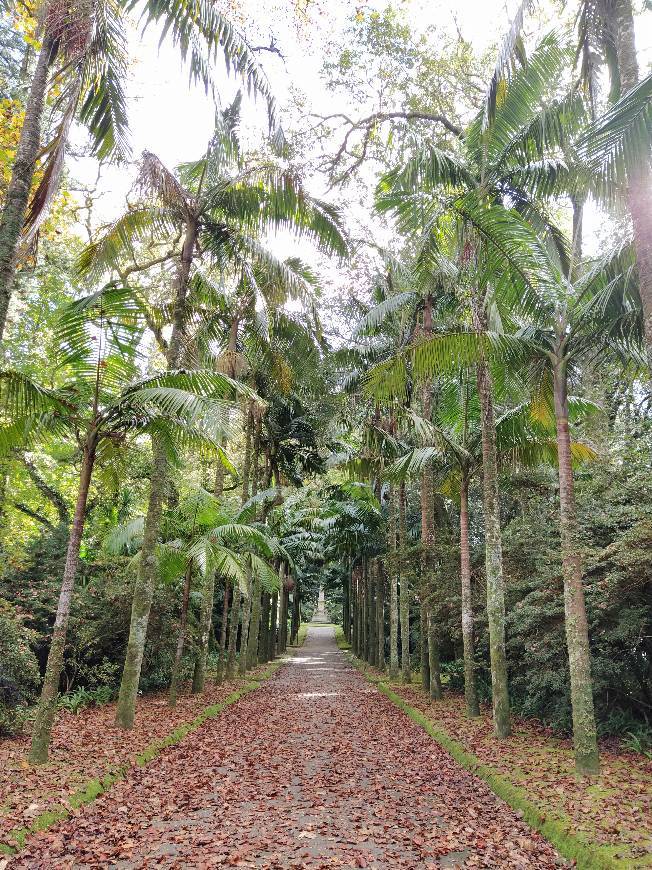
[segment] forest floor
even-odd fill
[[[550,730],[531,720],[513,718],[513,732],[509,739],[498,742],[494,736],[490,705],[484,705],[479,718],[468,719],[463,694],[445,691],[442,700],[431,702],[416,681],[409,685],[388,682],[384,676],[358,661],[358,665],[375,682],[381,682],[398,698],[417,711],[433,726],[433,735],[454,751],[458,749],[467,754],[466,763],[492,782],[499,794],[504,792],[513,806],[529,804],[535,811],[540,824],[547,821],[554,826],[562,839],[567,835],[596,850],[588,866],[633,868],[652,867],[652,760],[643,754],[618,750],[616,740],[603,741],[600,749],[602,772],[598,779],[578,778],[575,773],[572,741],[554,735]]]
[[[138,868],[147,866],[189,868],[232,867],[299,868],[367,867],[372,868],[552,868],[565,864],[546,841],[531,829],[479,779],[455,762],[453,758],[350,665],[336,646],[332,628],[312,626],[304,647],[271,678],[142,767],[134,767],[113,788],[63,822],[31,838],[24,850],[11,860],[11,867],[45,868],[100,867]]]
[[[26,762],[30,739],[27,735],[0,741],[0,867],[2,867],[2,851],[22,846],[32,830],[46,827],[58,816],[76,812],[115,778],[152,757],[165,743],[176,740],[182,731],[206,711],[216,712],[223,703],[254,684],[269,666],[262,666],[242,678],[225,681],[220,685],[209,679],[202,695],[181,694],[174,709],[169,707],[166,693],[156,693],[139,698],[135,726],[128,734],[115,725],[115,704],[90,707],[75,713],[59,710],[50,749],[50,763],[33,768]]]

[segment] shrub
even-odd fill
[[[0,598],[0,734],[8,735],[18,732],[22,727],[29,704],[33,699],[38,688],[40,680],[37,660],[30,646],[34,633],[26,628],[17,609],[5,600]]]

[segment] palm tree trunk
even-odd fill
[[[379,670],[385,672],[385,625],[384,610],[385,588],[384,569],[382,561],[379,557],[377,560],[376,577],[376,640],[377,646],[376,665]]]
[[[182,656],[186,637],[191,582],[192,576],[192,562],[187,567],[184,577],[184,582],[180,623],[169,691],[168,702],[170,707],[174,707],[177,700]]]
[[[369,564],[369,581],[367,587],[368,636],[369,640],[367,661],[374,667],[377,663],[376,619],[376,599],[377,573],[377,559],[373,558]]]
[[[36,165],[41,145],[41,129],[48,82],[48,72],[52,51],[52,40],[46,32],[40,51],[26,103],[23,123],[0,221],[0,342],[2,341],[15,279],[16,261],[20,239],[24,224]]]
[[[219,651],[216,681],[220,685],[223,681],[226,667],[227,645],[227,636],[229,609],[230,588],[228,583],[225,578],[225,584],[221,619],[220,628]]]
[[[77,500],[69,538],[63,577],[44,679],[36,715],[28,760],[33,764],[45,763],[48,759],[49,746],[56,708],[60,680],[63,664],[64,652],[73,591],[77,573],[80,547],[84,526],[89,489],[94,465],[96,449],[96,437],[93,433],[87,440],[83,453]]]
[[[482,358],[476,366],[477,388],[480,402],[483,469],[483,494],[485,537],[485,553],[487,596],[487,614],[489,633],[494,732],[498,738],[506,738],[511,732],[505,634],[505,615],[502,543],[496,450],[496,438],[491,375],[486,361]],[[472,311],[474,327],[480,334],[486,331],[486,314],[483,310],[479,290],[472,297]]]
[[[421,599],[419,603],[420,633],[420,642],[419,646],[420,656],[420,675],[422,688],[426,693],[430,693],[430,667],[429,644],[429,608],[422,591]]]
[[[479,711],[474,654],[473,619],[471,588],[471,569],[469,543],[468,488],[469,482],[467,474],[462,473],[460,485],[460,559],[462,627],[464,667],[465,680],[464,680],[467,714],[470,718],[479,716]]]
[[[205,681],[206,667],[214,601],[215,581],[215,571],[211,570],[206,573],[202,595],[199,628],[199,647],[195,662],[192,684],[192,693],[197,694],[203,692]]]
[[[575,760],[577,772],[584,775],[597,775],[600,769],[592,688],[588,627],[585,604],[581,550],[574,491],[568,413],[567,385],[565,363],[559,360],[554,369],[554,398],[556,419],[559,472],[560,522],[564,587],[565,623],[570,674]]]
[[[390,483],[389,493],[388,546],[390,573],[390,653],[389,674],[391,681],[399,678],[398,631],[399,614],[398,595],[398,569],[396,539],[396,508],[397,492],[394,486]]]
[[[481,409],[482,448],[483,458],[483,491],[485,531],[487,598],[487,613],[489,632],[493,709],[494,730],[497,738],[506,738],[511,732],[505,636],[504,582],[502,564],[502,541],[495,438],[495,427],[491,377],[487,364],[482,361],[477,364],[477,380]]]
[[[158,540],[167,475],[167,457],[164,445],[154,436],[152,442],[153,461],[150,482],[150,494],[145,522],[140,562],[133,594],[129,637],[120,688],[116,713],[116,723],[123,728],[133,728],[137,695],[144,652],[148,621],[158,572],[155,548]]]
[[[247,652],[247,667],[252,668],[257,667],[259,660],[259,637],[261,618],[261,581],[258,574],[254,580],[252,594],[251,622],[249,632]]]
[[[428,633],[429,678],[429,694],[431,699],[439,700],[442,696],[442,689],[440,668],[439,641],[436,616],[432,604],[429,604],[427,613]]]
[[[259,644],[259,663],[265,663],[269,661],[270,627],[271,595],[265,591],[262,596],[261,625]]]
[[[278,592],[274,591],[272,595],[271,605],[270,622],[269,647],[268,660],[272,661],[276,658],[277,652],[277,627],[278,605]]]
[[[399,489],[399,556],[402,568],[400,575],[400,617],[401,639],[401,678],[403,683],[411,683],[410,640],[410,593],[405,558],[406,536],[406,498],[405,483],[401,481]]]
[[[239,620],[240,614],[240,603],[241,595],[239,586],[234,582],[232,595],[229,628],[228,650],[227,654],[225,674],[227,679],[234,679],[236,671],[236,656]]]
[[[301,595],[299,584],[297,580],[293,594],[293,602],[291,624],[290,644],[295,646],[298,642],[298,635],[301,619],[300,605]]]
[[[342,585],[343,602],[342,619],[342,629],[345,640],[350,643],[350,577],[351,573],[350,562],[347,560],[347,572]]]
[[[645,345],[649,369],[652,374],[652,209],[650,205],[650,192],[652,188],[652,174],[649,161],[641,160],[629,175],[627,193],[629,210],[631,214],[639,280],[639,291],[643,312]],[[613,29],[615,38],[621,89],[623,96],[639,83],[639,68],[636,49],[634,20],[631,0],[616,0],[611,4]]]
[[[352,651],[355,656],[359,658],[359,645],[358,641],[359,637],[358,588],[358,578],[359,566],[352,567],[351,576],[351,641]]]
[[[240,675],[245,675],[247,670],[248,648],[249,628],[252,605],[253,583],[250,572],[247,572],[247,593],[244,599],[242,610],[242,617],[240,641],[240,646],[238,662],[238,671]]]
[[[131,729],[133,725],[149,618],[157,574],[156,546],[159,536],[163,502],[168,476],[167,454],[163,442],[155,435],[152,439],[152,468],[150,482],[150,491],[141,552],[141,558],[133,595],[129,636],[116,713],[116,722],[119,726]],[[172,321],[172,330],[166,356],[168,369],[175,369],[179,363],[186,317],[186,301],[189,277],[197,241],[198,225],[196,220],[190,219],[187,223],[180,261],[176,278],[176,288]]]

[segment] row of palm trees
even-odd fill
[[[494,726],[499,739],[510,733],[500,512],[499,471],[507,465],[555,460],[559,470],[560,521],[566,633],[569,661],[576,763],[579,773],[596,774],[599,770],[580,539],[574,493],[573,465],[594,455],[589,445],[571,440],[571,423],[595,412],[590,403],[571,396],[572,390],[582,388],[582,371],[604,356],[639,361],[646,320],[645,257],[638,237],[595,260],[582,257],[582,210],[589,195],[605,206],[630,193],[641,165],[649,175],[649,81],[626,93],[601,119],[590,120],[595,108],[572,80],[562,91],[568,67],[566,47],[555,33],[543,38],[523,64],[507,63],[522,21],[517,20],[506,42],[483,108],[451,148],[417,145],[404,163],[386,174],[377,185],[377,209],[393,216],[411,254],[401,263],[387,257],[377,305],[360,323],[358,345],[348,361],[359,369],[358,387],[372,403],[371,429],[374,446],[360,457],[378,488],[382,479],[390,483],[388,535],[390,674],[396,676],[398,623],[404,647],[403,659],[409,654],[409,629],[396,613],[396,574],[400,574],[401,590],[409,585],[410,566],[393,558],[397,547],[405,554],[405,536],[401,529],[406,478],[419,476],[422,508],[421,553],[419,597],[422,603],[422,676],[435,697],[438,692],[436,628],[428,602],[441,579],[433,563],[432,476],[427,469],[434,468],[439,491],[460,501],[459,543],[466,700],[469,715],[477,715],[468,540],[468,494],[471,475],[482,470],[486,584]],[[383,629],[383,570],[358,568],[352,575],[349,599],[357,601],[350,630],[356,650],[384,668],[383,646],[373,635]],[[552,218],[556,205],[564,199],[572,205],[572,232],[569,238]],[[600,10],[586,5],[582,14],[596,16]],[[372,644],[360,643],[360,634],[372,634]]]
[[[170,553],[165,547],[165,528],[172,522],[164,506],[172,469],[187,452],[212,456],[217,468],[212,507],[194,518],[172,564],[183,565],[183,604],[169,698],[175,702],[187,630],[189,598],[193,575],[204,572],[200,646],[194,681],[196,690],[203,687],[216,577],[230,584],[230,645],[223,651],[227,673],[233,674],[238,636],[240,640],[240,670],[256,663],[262,608],[267,604],[267,624],[276,618],[276,603],[269,602],[272,586],[293,567],[291,554],[256,524],[258,512],[263,525],[275,500],[288,457],[276,455],[282,442],[272,431],[266,400],[286,391],[293,374],[281,350],[288,334],[316,351],[312,333],[280,311],[288,298],[311,299],[316,280],[297,258],[281,262],[266,248],[266,234],[278,228],[309,239],[328,254],[343,255],[347,248],[336,211],[306,194],[298,177],[273,157],[247,160],[241,152],[238,136],[240,97],[216,118],[216,129],[203,157],[173,173],[148,151],[143,155],[135,187],[139,199],[82,252],[78,266],[81,279],[105,283],[102,289],[68,305],[57,322],[58,364],[47,387],[12,369],[1,372],[2,446],[4,453],[50,438],[75,438],[82,457],[78,497],[50,651],[32,739],[31,762],[47,761],[87,502],[95,464],[111,463],[129,438],[147,433],[153,442],[148,506],[138,533],[139,546],[129,635],[117,706],[117,724],[128,729],[133,726],[153,593]],[[225,472],[237,474],[226,447],[243,426],[245,434],[242,498],[244,515],[219,523]],[[163,370],[143,379],[148,360],[143,351],[145,333],[153,335]],[[279,648],[284,649],[289,580],[279,590]],[[261,443],[261,417],[267,413],[266,444]],[[258,500],[259,485],[268,493]],[[252,494],[255,509],[247,508]]]

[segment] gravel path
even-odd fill
[[[367,867],[372,868],[550,868],[562,865],[551,846],[525,824],[479,780],[461,768],[453,759],[356,671],[337,648],[331,628],[312,625],[303,648],[267,682],[143,768],[133,770],[122,783],[68,820],[36,838],[11,864],[12,868],[120,867],[210,868],[217,867],[295,868]]]

